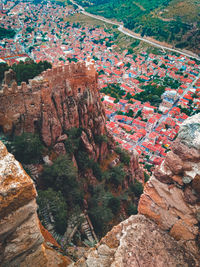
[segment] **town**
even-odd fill
[[[144,52],[136,54],[126,49],[121,53],[117,52],[117,47],[113,33],[107,29],[102,27],[84,26],[79,23],[70,23],[65,19],[74,15],[77,11],[71,6],[60,5],[60,2],[48,2],[37,5],[29,2],[21,2],[7,1],[7,4],[0,4],[0,27],[15,30],[14,38],[0,38],[0,63],[14,64],[31,59],[37,62],[48,60],[53,66],[63,65],[69,62],[84,61],[90,59],[96,66],[99,76],[99,87],[102,101],[105,107],[107,119],[107,129],[112,132],[117,143],[123,148],[129,151],[136,150],[140,156],[140,162],[149,173],[154,165],[160,165],[170,148],[172,142],[177,136],[180,126],[188,116],[198,113],[200,109],[200,62],[182,55],[171,54],[166,52],[160,55]]]

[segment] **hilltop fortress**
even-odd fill
[[[97,89],[97,73],[93,64],[87,63],[83,63],[71,64],[47,70],[40,75],[29,81],[29,85],[23,82],[18,87],[14,78],[14,74],[11,70],[5,73],[3,88],[0,94],[0,126],[4,133],[12,133],[19,135],[24,132],[39,133],[44,143],[48,146],[55,145],[59,137],[68,129],[74,127],[81,127],[87,130],[88,137],[92,140],[94,135],[103,135],[106,133],[105,122],[105,113],[100,99],[100,95]],[[99,158],[99,152],[96,151],[96,158]]]

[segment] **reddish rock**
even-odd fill
[[[175,154],[171,151],[169,153],[168,152],[165,160],[165,163],[174,174],[180,174],[182,172],[183,168],[183,163],[179,156]]]
[[[200,196],[200,176],[198,173],[193,180],[192,183],[192,187],[199,196]]]
[[[186,187],[184,191],[184,200],[188,203],[192,205],[193,205],[199,202],[200,198],[200,196],[197,196],[193,191],[192,187],[190,185]]]
[[[65,147],[64,143],[57,143],[54,147],[54,151],[59,155],[65,155],[66,153]]]
[[[173,144],[172,146],[172,150],[175,154],[179,156],[182,161],[189,161],[198,162],[200,159],[200,151],[199,151],[194,148],[190,148],[184,144],[182,143],[177,139]]]
[[[196,267],[200,265],[196,257],[179,243],[176,241],[165,232],[160,229],[156,224],[145,217],[137,214],[136,216],[132,216],[115,227],[97,244],[95,248],[90,249],[79,261],[70,266],[85,267],[95,267],[99,266],[104,267],[121,267],[128,266],[139,267],[137,266],[146,267],[153,267],[192,266]]]
[[[78,63],[55,68],[48,70],[35,79],[31,80],[27,86],[24,82],[19,88],[14,85],[10,88],[10,79],[13,77],[7,76],[8,82],[4,85],[3,94],[0,94],[0,126],[7,132],[15,131],[13,132],[18,135],[24,132],[39,132],[44,142],[48,146],[53,146],[58,142],[62,142],[66,139],[65,131],[73,127],[82,128],[91,136],[89,142],[84,136],[84,141],[87,149],[95,159],[104,159],[108,153],[107,145],[105,142],[101,147],[93,141],[93,136],[97,136],[106,135],[105,113],[100,98],[99,90],[97,88],[97,73],[93,65],[86,66],[84,63]]]

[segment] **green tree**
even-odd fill
[[[42,156],[43,145],[42,144],[38,135],[30,133],[24,133],[20,136],[15,136],[15,137],[12,144],[14,148],[13,150],[14,156],[15,154],[16,159],[22,163],[26,164],[37,163],[41,160]]]
[[[112,211],[114,215],[118,214],[118,213],[120,210],[120,199],[116,197],[112,196],[109,200],[108,202],[108,206]]]
[[[63,156],[61,156],[56,159],[52,166],[46,166],[42,175],[42,179],[44,183],[47,187],[52,187],[55,191],[60,190],[62,193],[66,200],[69,205],[74,204],[72,205],[77,204],[81,205],[82,204],[83,194],[81,187],[77,180],[77,170],[74,166],[72,161],[67,154]]]
[[[43,191],[39,190],[38,193],[37,201],[39,208],[39,216],[41,220],[41,221],[50,220],[50,217],[46,218],[43,212],[45,210],[46,210],[45,214],[52,216],[53,218],[56,231],[61,234],[64,234],[67,224],[67,205],[65,200],[61,192],[60,191],[56,192],[53,189],[49,188],[48,189]]]

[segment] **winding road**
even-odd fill
[[[114,22],[101,16],[94,15],[90,13],[86,12],[84,8],[76,3],[74,0],[70,0],[74,5],[78,6],[79,9],[81,13],[85,15],[104,22],[110,24],[117,26],[118,26],[118,30],[124,34],[135,39],[145,42],[151,45],[163,49],[161,50],[166,50],[180,54],[186,56],[190,58],[194,58],[198,60],[200,60],[200,57],[192,52],[190,51],[184,51],[163,45],[160,44],[155,41],[147,39],[147,38],[140,36],[139,36],[133,32],[125,28],[122,23],[116,22]]]

